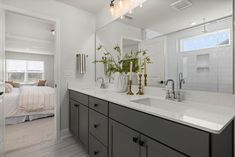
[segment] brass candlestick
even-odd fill
[[[129,80],[129,90],[127,94],[128,95],[134,95],[134,93],[132,91],[132,80]]]
[[[145,74],[144,75],[144,83],[146,87],[147,85],[147,76],[149,75]]]
[[[139,76],[139,80],[138,89],[139,89],[137,93],[135,94],[140,95],[144,95],[143,91],[142,90],[142,74],[137,75]]]

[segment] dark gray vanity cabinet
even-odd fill
[[[185,155],[167,147],[154,140],[143,135],[117,122],[111,120],[109,126],[110,132],[109,136],[110,141],[109,146],[109,157],[121,157],[125,156],[132,157],[181,157],[186,157]]]
[[[103,100],[80,93],[72,91],[70,91],[70,130],[74,137],[82,142],[89,153],[89,157],[233,157],[234,153],[233,146],[234,128],[233,121],[226,127],[222,133],[218,134],[214,134],[185,125],[139,111]]]
[[[70,131],[73,135],[74,137],[78,138],[78,119],[79,111],[79,107],[78,103],[72,100],[70,100],[70,121],[69,128],[70,126]]]
[[[108,102],[103,100],[98,99],[93,97],[89,97],[89,142],[89,155],[92,157],[107,157],[108,155],[108,119],[109,121],[108,114]]]
[[[190,156],[195,157],[209,157],[209,143],[210,145],[209,137],[209,133],[204,132],[196,129],[173,122],[163,119],[141,112],[137,111],[118,105],[110,103],[109,108],[110,119],[111,118],[145,135],[147,135],[153,139],[162,143],[170,148],[172,148]]]
[[[140,134],[133,130],[129,128],[114,121],[110,120],[109,129],[109,157],[140,157],[140,149],[139,144]]]
[[[75,100],[70,97],[70,123],[69,128],[70,126],[70,131],[74,137],[80,141],[83,145],[86,150],[88,150],[88,123],[89,113],[88,106],[85,105],[80,102],[85,102],[84,101],[85,96],[83,94],[81,101],[80,101],[79,97],[82,96],[78,94],[76,97],[76,100]],[[72,92],[73,94],[71,95],[77,94]],[[87,95],[87,99],[88,101],[88,97]]]
[[[139,143],[140,147],[141,157],[173,157],[187,157],[187,156],[168,147],[163,145],[156,141],[143,135],[141,135],[141,138]]]

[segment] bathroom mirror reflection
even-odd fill
[[[148,65],[147,71],[148,75],[148,86],[164,87],[163,82],[168,79],[172,79],[176,82],[177,88],[182,87],[182,89],[227,93],[233,93],[233,21],[232,17],[233,9],[232,0],[154,0],[149,0],[139,7],[135,8],[132,13],[128,13],[115,21],[98,30],[96,34],[96,46],[103,45],[106,49],[112,53],[112,50],[115,45],[120,45],[121,56],[124,56],[128,51],[143,50],[147,51],[152,63]],[[105,77],[104,65],[96,63],[96,77]],[[102,58],[102,54],[96,51],[96,59]]]

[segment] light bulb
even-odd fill
[[[131,10],[130,9],[129,14],[133,14],[133,10]]]
[[[119,6],[121,9],[123,5],[123,1],[121,0],[119,0]]]
[[[51,32],[53,36],[57,33],[56,32],[53,28],[51,31]]]
[[[110,10],[111,14],[114,15],[114,7],[111,7]]]
[[[140,4],[140,8],[143,8],[143,4]]]
[[[120,19],[124,19],[124,16],[121,16]]]

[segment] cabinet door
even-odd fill
[[[78,136],[78,116],[79,104],[76,102],[72,100],[70,100],[70,132],[71,132],[73,136],[77,138]]]
[[[80,141],[84,146],[88,151],[88,107],[85,106],[78,102],[71,100],[70,101],[70,131],[74,137]]]
[[[141,141],[140,139],[139,143],[141,150],[141,157],[186,157],[186,155],[184,155],[166,146],[159,143],[158,142],[144,136],[141,136]]]
[[[109,146],[109,157],[140,157],[140,147],[138,143],[140,136],[138,133],[132,130],[125,126],[111,120],[110,119],[109,127],[110,131],[109,138],[110,139]]]
[[[86,149],[87,151],[88,149],[88,126],[89,128],[88,123],[88,107],[87,107],[83,105],[79,104],[78,111],[78,136],[80,141],[84,146]]]

